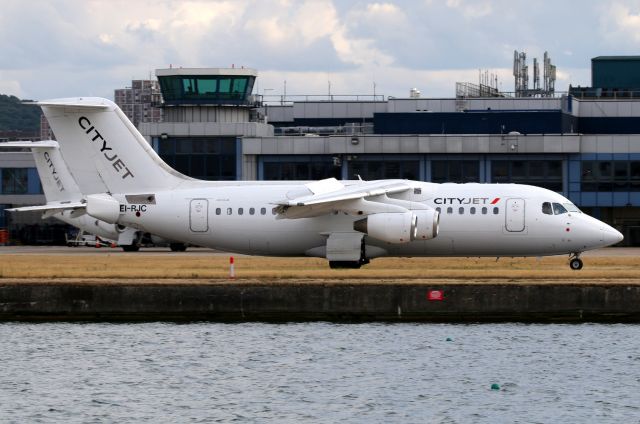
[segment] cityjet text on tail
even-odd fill
[[[510,184],[438,184],[411,180],[341,181],[330,179],[318,181],[250,181],[216,182],[195,180],[177,172],[164,162],[114,103],[103,98],[69,98],[39,102],[58,140],[62,154],[82,193],[87,214],[102,221],[143,230],[173,240],[238,253],[281,256],[309,256],[326,258],[332,267],[359,267],[375,258],[387,256],[538,256],[568,254],[571,268],[581,269],[581,252],[621,242],[623,236],[612,227],[583,213],[566,198],[554,192],[533,186]]]

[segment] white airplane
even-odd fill
[[[77,184],[67,167],[60,153],[58,141],[50,140],[33,142],[29,141],[6,142],[0,143],[0,149],[29,148],[33,154],[47,204],[38,206],[31,206],[8,209],[10,211],[43,211],[43,218],[53,217],[61,221],[78,228],[84,232],[98,236],[102,240],[118,244],[125,251],[135,251],[139,250],[140,231],[133,228],[107,223],[86,214],[84,198]],[[172,250],[179,249],[184,244],[172,245]]]
[[[196,180],[178,173],[163,161],[113,102],[99,98],[70,98],[38,102],[58,138],[63,155],[84,196],[86,214],[105,222],[139,229],[170,239],[231,252],[278,256],[310,256],[328,258],[331,267],[359,267],[374,258],[386,256],[470,256],[513,257],[569,254],[571,269],[582,269],[581,252],[621,242],[623,235],[612,227],[579,211],[568,199],[552,191],[532,186],[512,184],[439,184],[409,180],[341,181],[330,179],[312,182],[278,181],[247,181],[217,182]]]

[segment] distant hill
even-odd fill
[[[23,105],[21,100],[14,96],[0,95],[0,131],[39,131],[40,125],[41,108],[35,106]]]

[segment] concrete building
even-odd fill
[[[114,101],[122,110],[132,122],[136,126],[144,122],[160,122],[162,119],[162,109],[157,107],[161,102],[161,95],[158,82],[154,80],[132,80],[131,87],[114,90]]]
[[[163,98],[163,122],[139,123],[141,132],[164,159],[179,171],[197,178],[223,180],[319,179],[329,177],[352,179],[406,178],[437,182],[523,183],[541,186],[562,193],[587,212],[611,224],[623,232],[626,245],[640,245],[640,100],[633,96],[598,96],[598,88],[572,92],[556,97],[468,97],[429,99],[416,97],[400,98],[331,98],[296,101],[284,98],[276,104],[265,103],[259,97],[251,95],[257,72],[250,69],[158,69],[157,75]],[[629,87],[619,87],[618,91],[634,92],[640,82],[624,78]],[[6,200],[5,194],[0,193],[0,203],[11,204],[19,199]],[[2,154],[0,164],[16,164]],[[606,72],[616,72],[609,65]]]
[[[55,140],[55,136],[44,114],[43,113],[40,117],[40,140]]]

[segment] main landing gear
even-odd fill
[[[569,265],[572,270],[578,270],[582,269],[583,265],[583,263],[581,259],[580,258],[580,252],[576,252],[570,256]]]
[[[359,269],[363,265],[370,263],[369,259],[364,258],[357,261],[329,261],[329,265],[331,269]]]
[[[367,258],[366,251],[365,237],[362,237],[360,244],[360,259],[353,261],[329,261],[329,265],[331,269],[358,269],[362,266],[370,263],[370,260]]]

